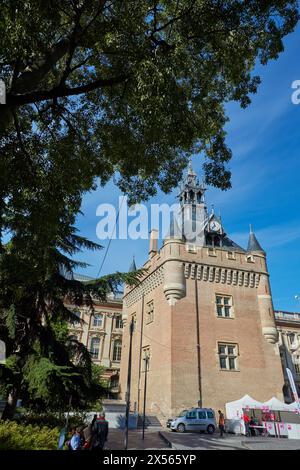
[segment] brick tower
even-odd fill
[[[138,286],[124,289],[124,324],[121,369],[121,395],[125,398],[128,365],[129,323],[134,319],[131,395],[131,408],[141,412],[143,406],[145,357],[149,357],[147,397],[147,412],[165,419],[188,407],[199,406],[225,409],[225,403],[248,394],[261,401],[265,401],[275,396],[282,400],[283,379],[266,258],[265,254],[251,229],[247,251],[240,247],[227,236],[221,218],[216,216],[213,210],[209,215],[205,203],[205,186],[199,183],[190,165],[186,177],[180,189],[180,214],[172,219],[169,232],[159,251],[157,245],[157,231],[151,231],[149,259],[144,266],[148,271]]]

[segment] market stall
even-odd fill
[[[263,403],[256,400],[248,395],[246,395],[240,399],[226,404],[226,428],[227,432],[231,432],[237,434],[245,434],[244,415],[249,416],[251,435],[260,436],[286,437],[291,438],[300,439],[300,411],[299,404],[296,402],[289,404],[282,402],[275,397]]]

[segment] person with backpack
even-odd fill
[[[99,451],[103,450],[104,447],[108,437],[108,423],[105,418],[105,414],[104,412],[99,414],[99,418],[95,422],[93,426],[93,435],[90,448],[95,451]]]

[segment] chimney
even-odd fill
[[[149,259],[151,259],[157,252],[157,246],[158,234],[158,230],[156,229],[151,229],[150,233],[150,237],[149,254]]]

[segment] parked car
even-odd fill
[[[166,425],[169,429],[171,426],[171,424],[176,418],[172,417],[174,418],[169,418],[166,423]],[[178,416],[177,418],[182,416],[186,415],[184,414],[189,410],[183,410]]]
[[[184,410],[181,415],[173,420],[170,425],[170,430],[180,432],[182,433],[186,431],[193,431],[206,432],[210,434],[214,434],[216,427],[216,421],[214,411],[210,408],[192,408],[188,410]]]

